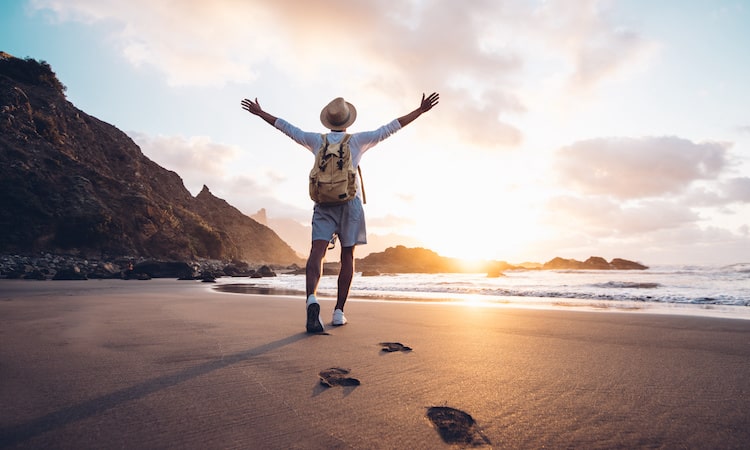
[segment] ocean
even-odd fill
[[[691,266],[657,266],[641,271],[598,271],[528,270],[506,271],[504,277],[490,278],[484,273],[468,274],[397,274],[366,277],[356,273],[350,293],[350,301],[424,301],[534,308],[555,308],[681,314],[750,319],[750,262],[719,267]],[[273,278],[242,280],[235,278],[220,278],[217,286],[219,290],[240,293],[260,293],[304,296],[305,276],[283,274]],[[326,276],[321,279],[318,291],[319,298],[336,298],[336,276]]]

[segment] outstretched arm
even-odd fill
[[[256,97],[254,101],[247,99],[243,99],[241,102],[242,108],[255,115],[261,118],[271,125],[271,126],[275,126],[275,124],[277,117],[273,116],[262,109]]]
[[[423,94],[420,106],[416,109],[408,114],[397,119],[402,127],[404,127],[420,116],[424,113],[428,111],[438,104],[439,100],[439,93],[434,92],[427,97]]]

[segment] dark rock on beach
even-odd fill
[[[122,270],[112,262],[103,262],[90,268],[87,274],[88,278],[95,279],[106,279],[117,278],[121,276]]]
[[[277,276],[273,269],[268,266],[264,265],[259,268],[257,272],[262,276],[260,277],[275,277]]]
[[[244,262],[236,261],[229,262],[216,260],[178,261],[162,261],[149,259],[128,257],[110,258],[106,260],[88,259],[65,255],[53,255],[48,253],[34,256],[12,255],[0,255],[0,278],[33,280],[92,279],[148,280],[154,278],[173,278],[183,280],[213,280],[226,276],[269,277],[276,276],[276,270],[290,270],[295,267],[265,265],[257,268],[252,268]],[[235,272],[226,273],[225,268],[241,266],[245,275],[240,275]]]
[[[62,269],[56,272],[54,276],[53,275],[53,280],[84,280],[88,279],[87,275],[81,272],[80,268],[74,265],[73,267]]]
[[[137,274],[144,274],[151,278],[159,278],[192,279],[196,277],[196,270],[185,262],[173,261],[160,261],[150,260],[138,263],[133,268],[133,273]]]
[[[226,276],[233,277],[250,277],[255,273],[246,262],[242,261],[233,261],[224,267],[223,271]]]
[[[124,269],[119,262],[106,262],[51,254],[47,253],[36,256],[0,255],[0,278],[41,280],[52,279],[58,280],[85,279],[120,278]]]

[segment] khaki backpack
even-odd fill
[[[314,164],[309,177],[309,191],[311,199],[320,205],[333,205],[345,203],[355,197],[357,190],[356,173],[352,164],[349,143],[351,136],[347,133],[339,143],[328,143],[327,135],[322,134],[323,141],[320,149],[316,155]]]

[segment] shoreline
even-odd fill
[[[633,301],[570,298],[561,297],[501,296],[426,293],[416,297],[414,292],[404,293],[394,292],[385,297],[381,294],[370,294],[352,291],[347,302],[391,302],[438,303],[501,308],[515,308],[533,310],[565,310],[576,311],[670,315],[745,320],[750,320],[750,308],[742,306],[728,305],[668,303]],[[304,298],[304,291],[258,284],[251,282],[242,282],[233,280],[218,282],[209,286],[216,291],[227,294],[284,296]],[[318,296],[322,298],[333,298],[331,294]]]
[[[349,325],[330,328],[333,299],[320,299],[326,335],[305,334],[303,298],[271,295],[226,295],[200,282],[103,280],[44,283],[10,282],[0,293],[0,402],[0,448],[164,448],[450,448],[428,413],[451,408],[472,418],[466,439],[480,446],[507,448],[632,448],[636,447],[741,448],[750,440],[750,415],[746,408],[750,387],[750,322],[699,317],[482,307],[444,303],[354,301],[346,306]],[[382,343],[411,351],[384,352]],[[320,382],[331,373],[342,378],[328,379],[329,388]]]
[[[385,299],[377,294],[368,295],[352,291],[347,304],[352,302],[450,304],[469,307],[479,307],[509,309],[589,312],[593,313],[646,314],[682,317],[697,317],[750,321],[750,307],[730,305],[669,303],[553,297],[514,296],[493,296],[427,293],[422,296],[414,297],[414,292],[410,292],[411,297],[400,296],[398,292],[392,293]],[[0,301],[2,301],[2,292],[12,285],[23,291],[25,285],[34,286],[31,291],[50,292],[60,291],[67,284],[81,283],[84,287],[90,282],[93,289],[97,283],[113,283],[119,287],[132,287],[138,290],[142,288],[142,284],[155,283],[160,290],[165,288],[165,283],[174,289],[183,286],[203,286],[206,290],[222,294],[231,294],[243,296],[261,296],[284,297],[292,299],[304,298],[304,291],[258,284],[256,281],[239,282],[239,278],[228,277],[209,283],[193,280],[156,279],[148,280],[97,279],[87,280],[46,280],[0,279]],[[320,300],[332,300],[334,295],[324,293],[319,295]]]

